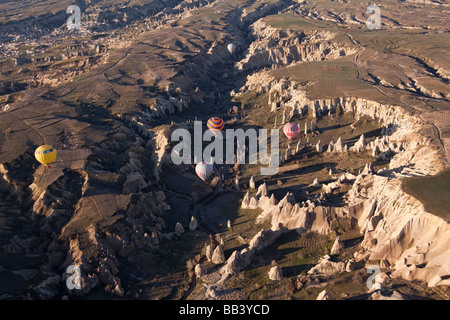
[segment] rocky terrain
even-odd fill
[[[449,198],[450,124],[449,5],[443,1],[380,1],[381,29],[367,28],[367,4],[356,1],[227,0],[151,1],[80,1],[82,29],[66,30],[68,2],[24,1],[19,7],[7,2],[0,5],[2,42],[0,52],[0,299],[449,299],[450,255]],[[195,174],[195,164],[173,165],[171,132],[182,127],[192,132],[195,119],[205,122],[212,116],[222,116],[227,128],[283,129],[285,122],[298,123],[301,132],[292,142],[280,136],[280,168],[274,176],[260,176],[261,164],[214,164],[214,177],[204,183]],[[36,146],[51,143],[58,151],[57,159],[48,169],[33,158]],[[378,268],[377,287],[367,287],[370,268]],[[426,183],[431,177],[438,191],[426,192]],[[75,279],[70,266],[77,266],[80,277]],[[230,41],[236,45],[236,53],[226,50]]]

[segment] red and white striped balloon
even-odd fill
[[[212,165],[203,161],[196,165],[196,169],[195,170],[198,176],[204,181],[205,181],[209,178],[213,171],[213,169]]]
[[[284,134],[288,137],[289,140],[291,140],[296,137],[299,132],[299,127],[294,123],[286,123],[283,129]]]

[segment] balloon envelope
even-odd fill
[[[42,145],[35,150],[35,158],[41,163],[47,166],[48,167],[50,163],[52,163],[56,158],[56,153],[57,155],[56,149],[51,146],[52,145]]]
[[[283,129],[284,134],[288,137],[289,140],[292,140],[299,132],[299,127],[294,123],[286,123]]]
[[[211,131],[214,135],[218,135],[218,134],[224,127],[224,122],[222,118],[218,117],[211,117],[207,122],[207,126]]]
[[[213,171],[213,169],[212,165],[203,161],[196,165],[196,169],[195,169],[198,176],[204,181],[205,181],[209,178]]]
[[[227,48],[232,55],[236,49],[236,47],[233,43],[229,43],[231,44],[228,44]]]

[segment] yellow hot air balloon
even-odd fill
[[[38,147],[35,151],[35,158],[41,163],[49,167],[50,163],[51,163],[56,159],[56,155],[57,153],[55,148],[50,145],[43,145]]]

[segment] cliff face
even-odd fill
[[[367,175],[354,184],[350,193],[349,214],[358,219],[358,223],[364,236],[362,244],[363,250],[355,255],[356,260],[367,260],[367,263],[375,263],[393,270],[393,276],[411,280],[415,279],[424,281],[428,283],[432,281],[433,285],[440,284],[449,284],[447,278],[450,273],[449,267],[450,257],[450,225],[443,219],[427,212],[419,201],[402,191],[400,179],[393,179],[377,175]],[[358,190],[364,184],[371,184],[365,199],[361,197]]]
[[[310,230],[328,234],[330,230],[329,224],[333,213],[356,219],[364,237],[360,251],[355,254],[356,260],[391,269],[393,277],[423,280],[431,285],[448,284],[450,251],[450,226],[445,220],[426,211],[420,202],[403,191],[401,185],[401,178],[411,176],[435,175],[445,167],[442,161],[442,150],[432,143],[434,137],[422,134],[431,125],[421,120],[416,114],[406,111],[401,107],[393,105],[385,105],[378,102],[356,97],[343,97],[332,99],[309,100],[300,84],[290,81],[271,77],[268,72],[260,72],[248,77],[247,82],[235,96],[251,90],[269,94],[269,101],[283,101],[282,107],[292,116],[296,114],[319,117],[340,112],[351,112],[357,119],[366,115],[381,124],[383,136],[364,147],[379,151],[390,151],[389,168],[378,172],[364,172],[350,181],[352,187],[348,195],[345,208],[338,211],[329,207],[323,207],[316,198],[313,202],[295,203],[288,194],[278,203],[268,195],[246,196],[242,203],[242,208],[259,208],[263,209],[258,221],[271,220],[273,231],[282,228],[295,229],[301,233]],[[350,182],[342,176],[337,182],[323,187],[325,191],[339,186],[343,181]]]

